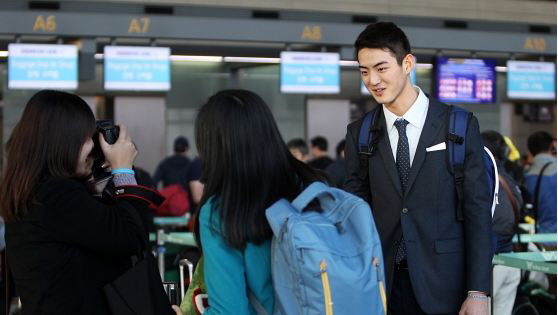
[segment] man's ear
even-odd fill
[[[407,54],[403,60],[403,69],[406,74],[408,69],[408,73],[410,73],[414,63],[415,57],[411,54]]]

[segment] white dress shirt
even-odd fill
[[[386,126],[393,155],[395,161],[396,159],[396,153],[399,136],[397,129],[394,125],[395,121],[399,119],[404,119],[410,123],[406,126],[406,131],[409,145],[410,161],[410,165],[412,165],[420,137],[426,118],[429,104],[429,100],[419,87],[414,86],[418,93],[418,97],[405,114],[401,118],[393,113],[383,105],[383,111],[386,122]]]

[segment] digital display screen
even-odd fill
[[[507,96],[511,99],[534,100],[554,100],[556,97],[556,80],[555,64],[551,62],[518,61],[512,60],[507,61]]]
[[[487,59],[473,59],[455,58],[437,57],[436,70],[436,80],[437,96],[440,101],[450,103],[493,103],[496,101],[495,92],[496,83],[495,60]]]
[[[62,89],[77,89],[78,85],[78,56],[77,47],[73,45],[22,44],[9,44],[8,49],[8,89],[43,89],[47,88]]]
[[[170,48],[166,47],[143,47],[121,46],[105,46],[104,51],[104,88],[107,90],[131,90],[154,91],[166,91],[170,90]]]
[[[333,53],[295,52],[281,52],[280,79],[280,89],[282,93],[306,93],[329,94],[336,94],[340,92],[340,76],[339,53]]]

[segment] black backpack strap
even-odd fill
[[[519,245],[520,243],[521,245],[521,232],[519,227],[520,217],[520,212],[518,202],[505,178],[501,175],[499,175],[498,178],[500,185],[503,189],[511,203],[512,209],[514,216],[514,235],[517,235]]]
[[[537,229],[536,227],[538,222],[538,210],[539,200],[540,188],[544,171],[553,163],[551,162],[547,162],[541,169],[537,179],[534,196],[533,205],[533,210],[535,222],[535,233]]]
[[[471,112],[449,105],[447,119],[448,117],[448,130],[446,138],[447,145],[448,165],[450,172],[454,175],[454,179],[457,197],[457,205],[456,216],[458,221],[464,221],[463,207],[464,189],[464,179],[465,147],[465,140],[469,122],[472,116]]]

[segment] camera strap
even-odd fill
[[[157,191],[147,187],[139,185],[126,185],[122,186],[114,187],[111,192],[112,197],[117,199],[124,198],[130,198],[138,200],[147,204],[149,207],[156,208],[158,207],[164,202],[165,198]]]

